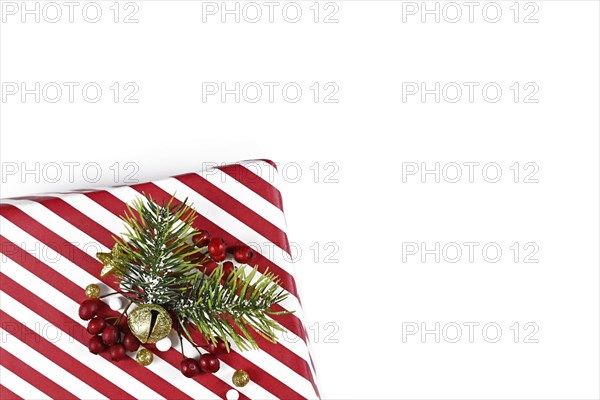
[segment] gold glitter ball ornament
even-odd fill
[[[87,297],[91,299],[95,299],[99,298],[100,294],[100,287],[96,284],[89,284],[85,289],[86,298]]]
[[[136,356],[136,360],[139,364],[143,366],[147,366],[151,364],[153,361],[153,352],[145,348],[141,348],[137,353]]]
[[[141,304],[129,313],[127,320],[131,332],[139,339],[141,343],[154,343],[166,337],[170,333],[172,326],[172,320],[168,312],[161,306],[150,304]]]
[[[242,370],[237,370],[233,375],[232,380],[233,384],[238,387],[243,387],[247,385],[249,383],[250,379],[249,375],[246,371]]]

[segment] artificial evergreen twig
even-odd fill
[[[133,302],[160,305],[173,314],[186,337],[195,345],[186,324],[194,325],[206,339],[215,343],[218,337],[226,343],[230,339],[241,349],[258,348],[255,333],[272,342],[276,341],[277,332],[285,330],[268,315],[288,313],[271,311],[271,306],[284,300],[288,296],[279,285],[277,276],[267,271],[261,275],[255,266],[247,275],[243,268],[237,268],[225,280],[223,276],[223,265],[219,266],[207,276],[198,269],[208,258],[198,256],[201,250],[191,245],[191,240],[196,232],[192,226],[197,213],[186,202],[175,204],[174,196],[167,203],[160,205],[153,201],[151,197],[147,196],[133,201],[122,218],[126,227],[126,234],[115,238],[119,251],[112,251],[117,267],[115,271],[123,291]]]

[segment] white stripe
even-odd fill
[[[57,383],[63,387],[78,398],[108,399],[93,388],[70,373],[18,339],[0,327],[0,335],[3,339],[2,346],[8,351],[18,358],[33,366],[36,370],[49,379]],[[0,297],[4,302],[3,292],[0,292]],[[59,383],[69,383],[64,386]],[[17,314],[10,313],[13,317]]]
[[[2,268],[2,272],[16,281],[29,288],[34,287],[47,302],[67,315],[77,315],[78,304],[41,280],[8,258]],[[180,371],[158,357],[155,357],[154,361],[148,368],[170,382],[177,382],[177,387],[193,398],[198,397],[201,387],[205,392],[201,398],[215,398],[215,395],[195,380],[183,379]],[[51,259],[59,259],[56,263],[45,263],[49,266],[83,288],[88,284],[97,281],[94,277],[73,263],[49,249]],[[20,243],[25,245],[25,250],[34,246],[37,240],[1,216],[0,221],[3,228],[3,234],[6,238],[14,243]],[[238,390],[250,398],[265,399],[274,398],[271,394],[259,385],[249,385]],[[221,361],[222,366],[216,376],[230,385],[230,378],[235,370]],[[23,207],[23,211],[27,212],[30,207]],[[186,354],[193,354],[194,349]],[[86,322],[80,321],[84,327]],[[72,307],[67,309],[67,304]],[[1,306],[4,310],[4,302]]]
[[[8,369],[1,365],[0,366],[0,383],[17,395],[23,399],[52,400],[51,398],[29,383]]]

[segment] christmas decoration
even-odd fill
[[[167,351],[171,348],[172,344],[171,340],[168,336],[156,342],[156,349],[163,352],[166,351]]]
[[[110,309],[115,311],[119,310],[123,308],[123,299],[120,297],[112,297],[108,300],[108,304],[110,308]]]
[[[96,314],[99,308],[100,303],[96,298],[92,300],[86,300],[81,303],[79,310],[79,317],[84,320],[89,320],[93,318]]]
[[[102,332],[102,339],[103,343],[110,346],[111,345],[115,344],[119,341],[120,337],[120,332],[119,328],[113,325],[107,325]]]
[[[102,262],[104,266],[100,272],[100,276],[104,277],[113,273],[117,269],[121,266],[120,262],[122,255],[120,246],[115,245],[110,253],[102,253],[104,252],[97,253],[97,258]]]
[[[127,232],[117,240],[110,253],[98,253],[97,257],[104,265],[100,274],[104,276],[111,274],[115,276],[128,305],[114,323],[108,325],[103,318],[95,317],[88,325],[88,332],[100,336],[103,345],[107,346],[112,360],[117,361],[124,357],[127,350],[134,351],[140,344],[155,343],[157,351],[168,351],[172,345],[169,334],[174,328],[182,341],[184,336],[200,354],[199,360],[184,357],[179,368],[185,377],[192,377],[201,372],[214,373],[220,369],[220,360],[214,355],[229,352],[229,338],[242,350],[258,347],[255,334],[275,343],[277,331],[284,331],[277,321],[267,316],[289,312],[275,312],[270,308],[288,296],[279,286],[277,277],[267,271],[258,277],[256,267],[247,274],[243,268],[237,268],[230,260],[208,270],[206,264],[209,260],[222,261],[226,258],[228,244],[220,237],[211,238],[207,230],[196,231],[191,227],[196,215],[192,207],[185,202],[175,205],[172,198],[168,203],[159,205],[147,196],[135,200],[122,218]],[[90,299],[81,304],[79,314],[82,319],[91,319],[97,314],[100,300]],[[247,247],[236,249],[236,259],[250,262],[253,252]],[[113,311],[124,307],[123,296],[109,298],[108,305]],[[197,330],[207,342],[207,346],[199,346],[194,340],[190,330]],[[143,348],[135,357],[141,365],[147,365],[148,357]],[[128,330],[121,341],[119,322],[126,316]],[[100,352],[104,350],[95,338],[93,351]],[[209,353],[201,354],[199,347],[208,348]],[[132,303],[137,305],[128,313]]]
[[[134,336],[131,332],[127,332],[129,333],[126,333],[123,339],[123,343],[125,347],[128,351],[133,351],[131,352],[137,351],[140,345],[140,342],[135,335]]]
[[[89,341],[89,345],[88,345],[90,353],[98,354],[102,352],[106,349],[106,345],[103,342],[101,337],[99,336],[93,336]]]
[[[205,372],[213,373],[217,372],[220,368],[220,361],[215,355],[211,354],[203,354],[200,358],[198,362],[201,370]]]
[[[90,334],[97,335],[101,333],[105,329],[106,323],[104,319],[105,318],[97,317],[93,317],[89,323],[88,322],[87,330]]]
[[[233,388],[226,393],[226,399],[229,400],[238,400],[239,398],[239,392]]]
[[[253,258],[254,254],[253,250],[250,247],[246,246],[241,246],[237,248],[236,249],[234,253],[234,257],[237,262],[247,264],[251,262]]]
[[[96,299],[100,297],[100,287],[96,284],[90,284],[85,288],[85,292],[86,296],[90,299]]]
[[[155,343],[168,335],[171,330],[172,320],[168,312],[163,307],[152,304],[143,304],[134,309],[128,316],[128,325],[131,331],[141,343]]]
[[[210,342],[207,348],[207,349],[210,353],[218,355],[218,354],[222,354],[227,353],[228,344],[227,344],[220,339],[217,339],[216,343]]]
[[[238,370],[233,374],[232,379],[232,381],[234,385],[238,387],[242,387],[246,386],[249,382],[250,380],[249,375],[246,371],[242,370]]]
[[[201,372],[199,364],[195,359],[191,358],[185,358],[181,361],[180,368],[180,369],[183,375],[190,378],[195,376],[199,374]]]
[[[125,357],[126,351],[125,347],[121,344],[117,343],[110,346],[109,350],[109,354],[112,360],[115,361],[119,361]]]
[[[152,352],[152,351],[149,350],[145,348],[143,348],[138,351],[136,355],[136,360],[139,364],[143,366],[147,366],[150,365],[153,361],[154,356]]]

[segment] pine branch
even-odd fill
[[[185,202],[174,205],[174,196],[167,204],[157,205],[150,196],[133,201],[122,218],[126,227],[126,233],[120,238],[115,238],[117,249],[111,252],[117,266],[115,271],[124,292],[135,302],[160,305],[173,313],[186,336],[193,341],[186,325],[190,323],[196,326],[206,339],[215,343],[218,337],[226,343],[230,339],[241,349],[258,348],[255,336],[257,334],[272,342],[276,341],[278,331],[284,331],[280,324],[268,316],[289,313],[272,311],[271,307],[285,299],[288,295],[279,285],[277,276],[267,271],[259,276],[256,267],[247,275],[243,268],[238,268],[223,280],[223,264],[219,265],[209,276],[199,271],[200,263],[189,261],[201,250],[190,245],[192,237],[196,232],[192,226],[197,213]]]
[[[213,341],[217,338],[231,338],[240,349],[258,348],[253,332],[272,342],[276,342],[277,332],[285,330],[278,323],[267,316],[288,313],[271,311],[271,306],[284,300],[288,296],[279,285],[275,275],[268,272],[258,277],[256,267],[247,275],[242,267],[231,273],[222,286],[220,283],[223,276],[223,269],[221,265],[208,276],[202,274],[197,276],[193,283],[188,297],[184,298],[180,304],[173,309],[180,321],[188,321],[197,327],[207,340]]]
[[[137,302],[150,303],[170,308],[176,300],[188,287],[196,272],[196,265],[189,261],[188,257],[200,251],[187,245],[196,231],[191,227],[196,215],[186,202],[173,206],[173,199],[159,207],[148,195],[145,199],[139,198],[133,201],[122,218],[125,222],[126,232],[122,238],[115,238],[121,249],[120,267],[116,272],[124,289],[134,295]]]

